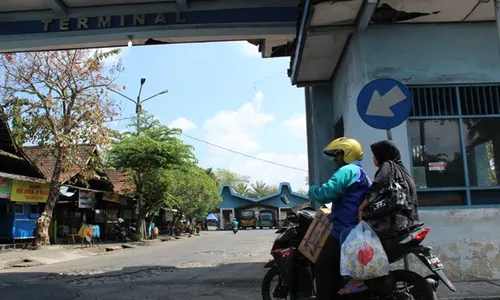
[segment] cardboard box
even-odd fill
[[[308,229],[304,238],[300,244],[298,250],[302,254],[314,263],[315,263],[319,255],[325,244],[327,239],[330,235],[333,228],[333,224],[329,221],[327,217],[331,211],[329,208],[321,208],[317,213],[313,221]]]

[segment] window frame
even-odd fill
[[[451,206],[426,206],[420,208],[425,210],[448,209],[492,208],[500,208],[500,204],[474,205],[473,206],[471,192],[476,191],[484,191],[491,190],[500,191],[500,185],[496,186],[471,186],[466,151],[463,119],[494,118],[500,118],[500,110],[496,113],[482,114],[462,114],[461,99],[461,88],[484,88],[488,87],[497,89],[496,96],[499,97],[498,90],[500,87],[500,83],[489,83],[487,84],[465,84],[431,85],[408,85],[408,88],[412,91],[418,88],[417,92],[420,96],[420,89],[434,89],[438,88],[445,89],[452,89],[455,93],[455,99],[449,100],[451,104],[453,100],[457,109],[456,114],[439,114],[414,116],[410,115],[406,121],[407,131],[408,137],[411,137],[410,126],[410,121],[419,120],[434,120],[453,119],[458,121],[459,127],[459,139],[462,156],[462,161],[464,172],[464,186],[450,187],[417,188],[417,192],[421,193],[430,192],[465,191],[466,201],[465,205]],[[413,157],[411,151],[412,147],[411,138],[408,138],[408,145],[411,175],[413,175]],[[414,106],[419,105],[420,113],[422,110],[420,105],[414,102]],[[500,101],[500,97],[496,102]]]
[[[24,215],[25,213],[25,209],[24,204],[13,203],[15,204],[13,204],[14,210],[14,214],[17,215]],[[21,212],[17,212],[17,207],[21,207]]]

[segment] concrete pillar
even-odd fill
[[[219,229],[224,229],[225,222],[224,219],[224,209],[220,208],[220,217],[219,222],[220,220],[219,225]]]
[[[319,185],[327,181],[331,176],[334,170],[333,162],[324,157],[322,153],[323,148],[334,138],[333,104],[332,93],[332,89],[331,84],[325,84],[312,86],[305,88],[307,135],[309,175],[309,184]],[[316,203],[311,203],[316,208],[320,208]]]

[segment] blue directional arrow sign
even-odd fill
[[[358,113],[362,120],[368,125],[377,129],[390,129],[398,126],[408,118],[412,107],[412,95],[408,88],[402,83],[396,80],[387,78],[383,78],[373,80],[364,86],[359,95],[357,101],[357,107]]]

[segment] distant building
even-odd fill
[[[225,185],[221,186],[221,191],[222,201],[218,206],[220,213],[220,228],[223,229],[227,227],[233,217],[236,217],[240,222],[240,226],[246,227],[245,220],[242,221],[241,211],[251,210],[255,212],[255,216],[256,221],[252,224],[248,224],[248,227],[258,227],[258,213],[262,210],[270,210],[274,212],[276,225],[279,219],[283,219],[283,214],[290,210],[290,207],[282,203],[280,199],[281,195],[285,195],[289,198],[291,206],[301,205],[310,201],[308,197],[299,193],[293,192],[289,183],[281,183],[276,193],[260,198],[253,198],[242,195],[236,193],[230,185]]]

